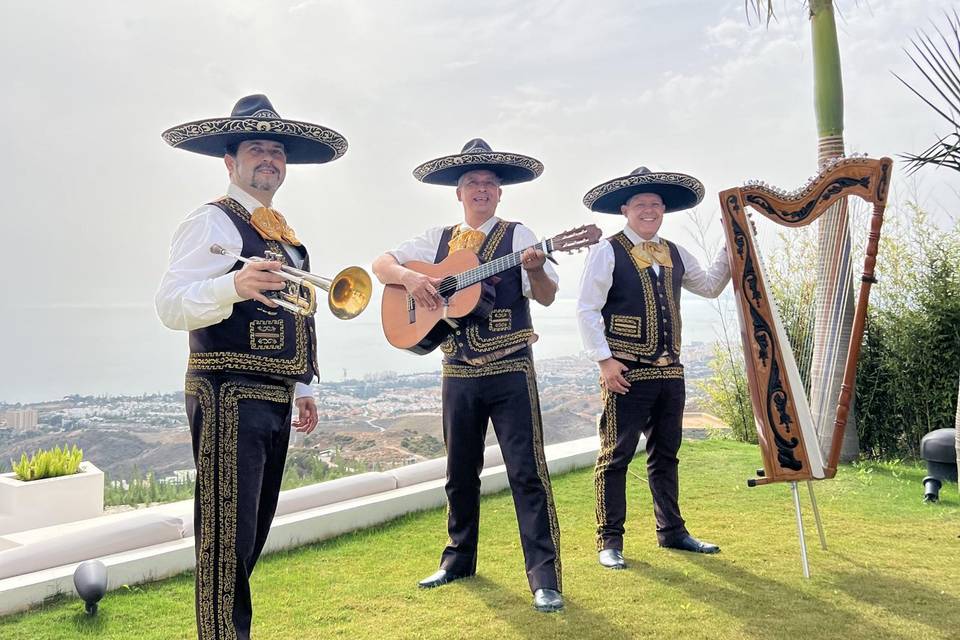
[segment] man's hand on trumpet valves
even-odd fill
[[[262,291],[276,291],[283,290],[286,286],[286,281],[280,276],[269,271],[277,271],[281,269],[281,263],[276,261],[257,261],[246,263],[240,270],[235,272],[234,279],[234,285],[238,296],[244,299],[254,299],[272,308],[279,306],[274,301],[263,295]]]

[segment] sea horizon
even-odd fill
[[[166,330],[157,317],[151,304],[117,304],[102,307],[69,305],[43,309],[33,309],[7,317],[7,335],[27,335],[26,326],[30,324],[30,334],[48,336],[43,345],[14,340],[5,342],[0,378],[0,403],[25,404],[56,400],[68,395],[135,395],[172,392],[182,388],[188,352],[186,332]],[[361,317],[345,322],[318,312],[319,356],[322,381],[337,381],[390,371],[399,374],[430,372],[440,370],[440,350],[422,357],[393,348],[386,342],[381,330],[379,305],[374,301]],[[560,298],[548,309],[533,307],[534,322],[539,338],[533,350],[539,359],[579,355],[583,350],[577,329],[574,298]],[[688,344],[716,341],[720,323],[715,302],[690,295],[684,297],[683,343]]]

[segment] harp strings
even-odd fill
[[[816,275],[815,271],[816,253],[814,225],[789,230],[761,216],[754,216],[757,221],[757,236],[758,256],[769,275],[769,285],[771,292],[771,308],[781,319],[786,331],[785,338],[795,356],[799,374],[803,382],[805,396],[809,398],[811,364],[814,340],[815,299]]]
[[[792,350],[821,450],[824,454],[829,450],[840,384],[844,371],[850,335],[849,323],[856,301],[852,270],[863,253],[861,233],[853,244],[849,233],[840,235],[847,219],[853,229],[861,229],[869,213],[865,202],[857,198],[843,198],[809,226],[798,228],[785,228],[761,216],[753,217],[758,221],[757,246],[770,280],[772,311],[780,317],[785,330],[783,337]],[[827,252],[839,253],[839,260],[826,260]]]

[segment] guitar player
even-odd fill
[[[495,300],[488,317],[464,317],[441,345],[444,356],[442,381],[443,433],[447,455],[448,543],[441,555],[439,570],[418,583],[421,588],[431,588],[474,575],[477,567],[481,470],[488,422],[492,422],[501,448],[515,504],[528,581],[536,611],[553,612],[563,608],[558,524],[543,447],[541,416],[531,346],[536,340],[529,309],[530,298],[547,307],[555,300],[559,278],[543,252],[532,248],[523,252],[520,267],[503,272],[494,281]],[[443,302],[436,292],[441,281],[402,266],[411,261],[439,263],[454,251],[472,250],[483,263],[536,244],[536,235],[521,223],[504,221],[495,216],[502,192],[501,186],[531,181],[542,175],[543,164],[531,157],[493,150],[481,138],[469,141],[460,153],[422,163],[413,174],[421,182],[455,187],[463,212],[462,223],[434,228],[375,259],[372,272],[385,284],[402,285],[418,305],[435,311]]]

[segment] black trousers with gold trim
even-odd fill
[[[452,363],[444,363],[442,389],[444,439],[447,455],[448,543],[441,556],[440,568],[462,575],[474,575],[477,566],[480,498],[480,478],[488,422],[492,422],[501,448],[513,497],[530,591],[542,588],[561,590],[561,567],[559,551],[559,529],[543,447],[541,415],[533,360],[526,356],[510,357],[480,366]]]
[[[266,378],[230,375],[187,375],[186,382],[186,406],[197,470],[195,504],[196,594],[196,614],[199,640],[247,640],[250,636],[252,613],[249,578],[265,543],[276,508],[290,433],[293,384]]]
[[[595,469],[597,533],[597,548],[622,550],[626,509],[626,475],[642,434],[646,436],[647,474],[652,495],[658,543],[669,544],[684,536],[686,531],[678,502],[678,453],[682,437],[682,418],[685,401],[685,390],[682,366],[654,367],[634,364],[623,376],[631,383],[628,393],[621,395],[602,390],[603,412],[599,421],[600,448]]]

